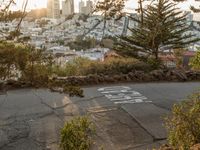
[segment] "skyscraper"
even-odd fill
[[[88,8],[88,13],[91,13],[93,9],[93,2],[91,0],[87,0],[86,4],[87,10]]]
[[[59,0],[48,0],[47,3],[47,14],[48,18],[52,18],[56,19],[60,18],[60,4]]]
[[[79,2],[79,12],[87,15],[91,13],[93,9],[93,2],[91,0],[87,0],[86,5],[85,7],[85,2],[81,0],[81,2]]]
[[[63,0],[62,3],[62,15],[65,16],[70,15],[74,13],[74,0]]]
[[[83,13],[82,9],[85,5],[84,1],[82,0],[79,2],[79,13]]]

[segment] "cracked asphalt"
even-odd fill
[[[95,143],[91,149],[96,150],[103,146],[105,150],[137,150],[150,149],[154,147],[158,147],[162,144],[166,142],[167,133],[163,125],[163,119],[170,111],[174,103],[178,103],[194,92],[200,89],[200,82],[191,83],[157,83],[135,84],[103,85],[88,87],[84,88],[85,98],[69,98],[67,95],[58,93],[53,93],[46,89],[24,89],[8,91],[0,94],[0,150],[59,150],[59,133],[65,122],[71,120],[73,117],[81,115],[88,115],[96,126],[96,134],[93,138]]]

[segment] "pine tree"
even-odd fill
[[[183,15],[181,11],[176,7],[176,4],[167,0],[159,0],[148,6],[143,10],[143,23],[140,18],[134,19],[139,25],[135,28],[130,29],[133,35],[129,36],[125,36],[119,37],[119,42],[117,43],[115,48],[117,52],[123,55],[133,56],[134,57],[146,59],[153,56],[157,62],[159,59],[159,54],[163,52],[166,49],[170,50],[180,48],[185,48],[190,44],[199,40],[195,38],[195,35],[187,34],[189,30],[189,26],[187,24],[186,19],[186,15]]]

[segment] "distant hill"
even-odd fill
[[[47,9],[45,8],[40,8],[42,9],[37,9],[31,10],[29,13],[28,11],[27,18],[38,19],[45,17],[47,17]]]

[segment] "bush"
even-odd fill
[[[92,143],[91,136],[90,138],[91,133],[94,133],[94,129],[93,125],[89,120],[87,117],[78,117],[67,123],[66,123],[64,127],[61,131],[61,139],[60,146],[61,150],[89,150],[90,147]]]
[[[82,89],[80,87],[76,86],[73,86],[67,85],[65,86],[63,91],[65,92],[63,93],[69,94],[70,97],[76,96],[80,97],[84,97],[84,94],[82,93],[84,93]]]
[[[177,149],[186,150],[190,148],[192,146],[196,144],[200,143],[200,92],[189,97],[189,99],[179,104],[174,105],[172,112],[172,115],[167,118],[166,123],[167,128],[169,132],[168,140],[170,145],[174,148]]]

